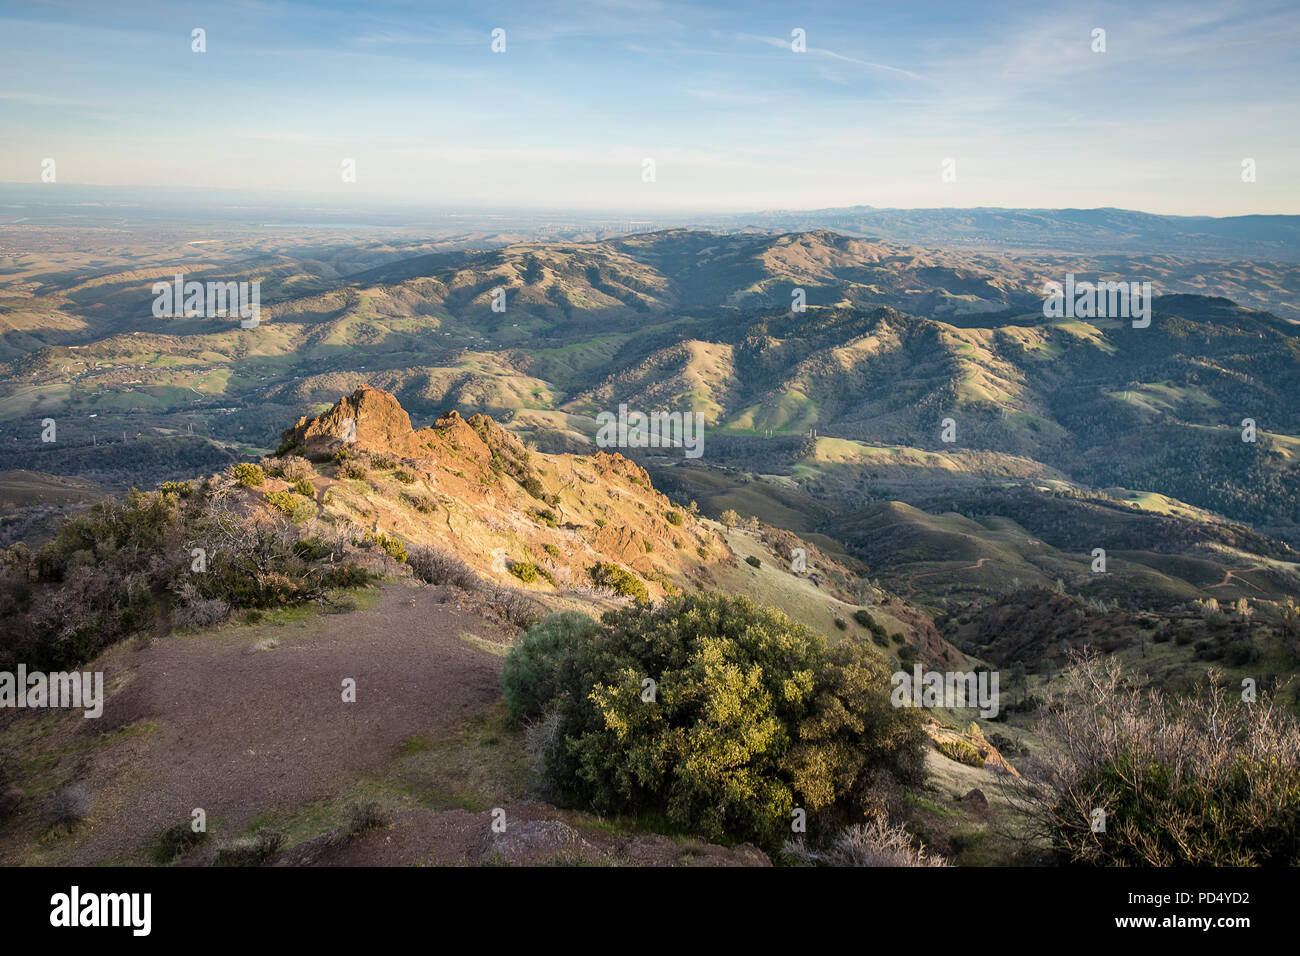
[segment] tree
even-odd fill
[[[555,679],[554,697],[542,707],[554,717],[556,730],[543,754],[546,778],[559,795],[603,813],[652,812],[710,839],[743,839],[776,849],[790,833],[791,811],[803,808],[811,822],[846,823],[860,820],[877,773],[914,783],[924,775],[924,735],[917,710],[891,706],[888,669],[869,652],[850,640],[830,646],[814,631],[750,600],[716,595],[674,596],[655,608],[631,608],[606,613],[598,630],[577,640],[529,635],[506,659],[510,673],[523,673],[525,659],[542,680]],[[553,658],[538,666],[533,652],[545,642]]]
[[[740,523],[741,519],[737,512],[732,509],[725,509],[720,516],[720,521],[728,530],[732,530]]]

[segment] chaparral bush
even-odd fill
[[[829,647],[822,637],[779,612],[738,596],[673,596],[654,609],[640,606],[608,612],[596,629],[575,621],[551,622],[521,642],[506,659],[517,712],[547,711],[559,722],[543,755],[546,780],[557,795],[604,813],[649,813],[710,839],[748,840],[775,850],[789,834],[792,812],[798,807],[820,826],[860,820],[874,773],[913,783],[923,776],[924,737],[917,711],[890,705],[889,676],[884,667],[850,641]],[[645,679],[654,680],[653,693],[647,699]],[[527,689],[528,675],[537,683],[532,693]]]
[[[1059,679],[1059,696],[1044,708],[1039,732],[1044,740],[1043,754],[1013,791],[1043,840],[1062,862],[1111,866],[1199,866],[1300,865],[1300,729],[1294,717],[1263,696],[1253,702],[1243,701],[1240,687],[1218,685],[1214,674],[1197,692],[1177,697],[1128,682],[1114,658],[1080,657]],[[1093,829],[1098,810],[1104,812],[1104,830]]]

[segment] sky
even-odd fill
[[[340,199],[475,206],[663,211],[804,209],[865,204],[882,207],[1118,207],[1185,216],[1300,212],[1300,2],[1005,2],[680,3],[657,0],[533,0],[529,2],[283,2],[272,0],[24,3],[0,0],[0,182],[41,183],[44,160],[54,159],[53,183],[288,191]],[[205,30],[206,52],[194,52],[193,30]],[[504,30],[504,52],[493,51],[493,30]],[[1254,162],[1254,182],[1242,182],[1245,160]]]

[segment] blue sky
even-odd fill
[[[55,2],[0,2],[0,182],[39,182],[43,158],[56,159],[58,183],[302,191],[332,197],[424,203],[653,210],[810,208],[859,204],[882,206],[1122,207],[1181,214],[1300,213],[1300,7],[1295,3],[1019,3],[681,3],[635,0],[450,4],[403,2]],[[190,52],[194,27],[206,30],[207,53]],[[491,30],[505,29],[506,52],[491,52]],[[1241,182],[1241,162],[1256,160],[1257,182]],[[342,159],[356,160],[356,182],[342,183]],[[1094,28],[1106,29],[1106,53],[1092,52]],[[790,49],[795,28],[806,31],[806,53]],[[942,162],[955,160],[955,182],[941,181]],[[654,160],[655,182],[643,182],[644,160]]]

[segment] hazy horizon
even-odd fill
[[[55,160],[56,185],[296,191],[358,202],[397,201],[467,208],[634,209],[649,212],[800,210],[865,205],[881,208],[1122,208],[1166,215],[1300,214],[1300,134],[1293,120],[1300,13],[1284,2],[1228,12],[1204,3],[1159,3],[1136,14],[1115,3],[1079,10],[1016,2],[989,13],[949,3],[865,13],[845,3],[806,12],[770,4],[697,8],[675,3],[487,4],[470,11],[393,1],[366,6],[273,2],[199,7],[136,2],[110,10],[83,3],[6,5],[0,50],[6,66],[0,80],[0,182],[41,183],[46,160]],[[1243,182],[1242,163],[1254,161],[1255,181]],[[355,181],[343,181],[343,161],[351,160]]]

